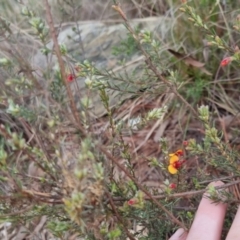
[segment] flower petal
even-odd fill
[[[222,66],[223,67],[227,65],[233,60],[232,57],[227,57],[225,58],[221,61],[220,66]]]
[[[69,82],[73,82],[71,81],[75,80],[75,78],[76,78],[74,74],[70,73],[72,74],[68,74],[67,77],[67,81]]]
[[[177,150],[174,154],[178,156],[183,156],[183,150],[179,149],[180,150]]]
[[[169,160],[170,164],[172,164],[178,161],[179,161],[179,157],[177,155],[173,154],[170,158]]]
[[[172,184],[169,184],[169,188],[172,189],[174,189],[178,186],[174,183],[170,183]]]
[[[131,205],[129,206],[134,205],[138,202],[137,199],[130,199],[127,203],[129,204],[127,205]]]
[[[178,171],[174,166],[170,164],[168,167],[168,171],[172,174],[176,174]]]

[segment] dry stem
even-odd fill
[[[149,55],[142,46],[139,38],[135,33],[133,29],[130,25],[127,19],[120,6],[118,5],[113,5],[112,7],[118,12],[125,22],[125,25],[136,41],[136,44],[137,42],[139,48],[143,54],[146,58],[146,60],[145,61],[149,68],[150,69],[151,69],[157,78],[167,85],[174,94],[190,109],[195,116],[196,117],[198,117],[198,114],[196,110],[185,100],[181,94],[179,94],[175,86],[164,77],[158,70],[154,64],[150,56]]]
[[[128,230],[120,216],[114,204],[114,202],[112,198],[112,197],[109,192],[106,192],[106,194],[109,200],[110,206],[111,204],[112,210],[113,210],[115,214],[118,219],[118,220],[122,225],[126,233],[130,240],[136,240],[133,236]]]
[[[55,50],[59,65],[62,78],[66,88],[68,97],[69,98],[71,110],[75,120],[78,126],[82,132],[83,133],[85,132],[83,127],[82,127],[77,109],[71,89],[69,83],[68,83],[65,69],[64,62],[62,58],[60,48],[58,42],[57,35],[55,29],[53,20],[49,3],[48,4],[48,0],[44,0],[46,9],[47,21],[51,32],[51,36],[53,41]]]

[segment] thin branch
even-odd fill
[[[114,157],[103,147],[98,145],[98,147],[111,161],[115,163],[117,167],[123,171],[126,175],[126,176],[130,178],[145,195],[154,203],[161,209],[166,213],[171,220],[173,222],[182,228],[187,231],[187,227],[181,222],[168,210],[159,202],[139,183],[138,182],[128,171],[124,166],[120,164],[118,160]]]
[[[155,199],[170,199],[183,197],[187,197],[189,198],[194,196],[197,195],[205,193],[207,190],[207,188],[200,190],[190,191],[168,195],[165,194],[152,196]],[[216,190],[228,188],[232,186],[236,185],[240,183],[240,180],[238,180],[222,185],[213,187],[216,189]],[[130,199],[128,198],[126,198],[116,197],[112,199],[115,201],[126,201]],[[146,200],[150,200],[152,199],[146,196],[143,198]],[[215,179],[215,181],[219,180],[220,179]],[[212,181],[214,181],[213,179]]]
[[[139,37],[135,34],[135,32],[129,23],[126,16],[122,10],[119,5],[113,5],[113,9],[114,9],[118,12],[125,22],[125,26],[132,35],[136,41],[137,44],[142,53],[145,57],[146,59],[145,61],[148,66],[159,80],[160,80],[167,85],[176,96],[189,108],[196,117],[198,117],[198,113],[197,112],[183,97],[177,90],[175,86],[170,82],[159,72],[157,68],[154,64],[150,56],[145,50],[141,44],[140,41]]]
[[[160,195],[152,196],[156,199],[163,199],[168,198],[168,199],[172,198],[187,197],[192,197],[192,196],[205,193],[207,190],[208,189],[205,189],[201,190],[191,191],[187,192],[179,193],[172,194],[168,196],[164,195]],[[240,180],[235,180],[237,181],[233,181],[229,183],[222,185],[213,187],[216,189],[216,190],[228,188],[231,186],[233,186],[240,183]]]
[[[83,133],[85,133],[83,126],[82,126],[78,112],[70,86],[67,80],[67,77],[65,69],[64,62],[62,58],[60,48],[58,42],[57,35],[55,29],[52,15],[50,6],[48,0],[44,0],[45,3],[47,20],[51,33],[51,35],[54,45],[55,50],[59,65],[62,78],[66,88],[68,97],[70,102],[70,107],[73,115],[78,125],[78,126],[82,132]]]
[[[25,208],[17,212],[14,212],[10,213],[3,215],[5,214],[1,214],[1,218],[7,218],[16,216],[19,217],[19,215],[24,214],[29,211],[35,206],[33,205],[29,205],[31,206],[28,206]]]
[[[109,202],[113,211],[118,219],[118,220],[121,224],[130,240],[136,240],[133,236],[128,230],[120,216],[114,204],[114,202],[112,198],[112,197],[109,192],[106,192],[106,194],[109,200]]]

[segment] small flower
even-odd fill
[[[132,198],[134,199],[130,199],[127,203],[129,203],[127,204],[131,206],[136,204],[138,201],[139,200]]]
[[[169,186],[170,189],[174,189],[178,186],[174,183],[171,183]]]
[[[178,150],[174,153],[168,155],[170,156],[168,170],[171,174],[176,174],[178,171],[182,166],[182,164],[186,161],[180,161],[179,156],[183,156],[183,152],[182,150]]]
[[[229,64],[233,59],[232,57],[227,57],[225,58],[221,61],[220,66],[224,67],[225,66]]]
[[[176,174],[178,171],[182,166],[185,161],[186,160],[181,161],[177,160],[174,161],[176,162],[170,162],[169,166],[168,167],[168,171],[172,174]]]
[[[69,82],[73,82],[71,81],[75,80],[75,78],[76,78],[74,74],[70,73],[72,74],[68,74],[67,77],[67,81]]]
[[[180,149],[178,150],[174,153],[169,154],[170,157],[175,156],[183,156],[183,150]]]
[[[188,146],[188,141],[183,141],[183,145],[186,146]]]
[[[176,174],[178,172],[177,163],[179,161],[179,157],[178,156],[174,154],[170,154],[170,159],[169,161],[170,163],[168,167],[168,171],[172,174]]]

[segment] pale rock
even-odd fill
[[[118,23],[90,21],[85,22],[71,23],[63,24],[59,30],[58,40],[59,44],[64,44],[67,48],[68,52],[68,56],[64,58],[66,64],[78,62],[82,63],[85,59],[92,63],[100,70],[112,70],[117,75],[123,75],[126,73],[131,75],[133,71],[138,72],[134,77],[133,81],[137,80],[143,73],[143,64],[145,59],[139,51],[134,52],[130,57],[123,54],[116,56],[112,55],[113,48],[120,45],[121,41],[127,38],[127,34],[128,32],[123,23]],[[136,19],[130,21],[130,25],[134,28],[138,27],[143,30],[149,31],[154,33],[154,37],[161,42],[169,38],[171,25],[170,19],[165,17],[150,17],[152,18]],[[45,72],[47,66],[51,68],[56,64],[56,56],[53,56],[47,60],[45,56],[40,51],[32,58],[32,68]],[[75,99],[79,108],[80,99],[85,96],[85,79],[79,77],[76,82],[71,84]],[[94,116],[99,117],[106,113],[100,100],[98,94],[92,94],[92,112]],[[118,91],[109,91],[111,108],[123,100],[132,96],[130,94],[126,94],[120,98]],[[127,62],[124,67],[118,63],[125,58]],[[48,46],[51,50],[54,44],[50,42]],[[78,31],[73,31],[73,27],[78,28]],[[119,84],[121,83],[113,82]]]

